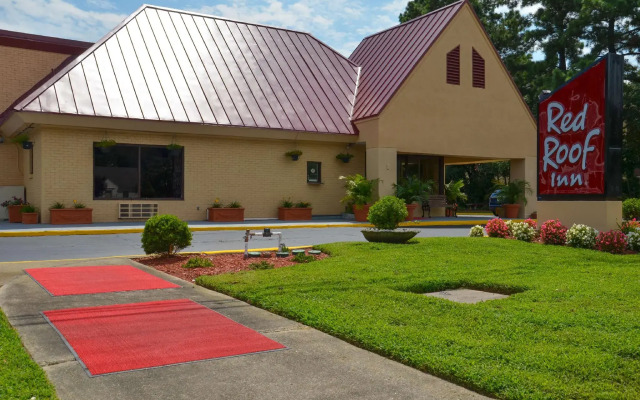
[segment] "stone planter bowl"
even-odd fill
[[[402,244],[407,242],[414,237],[420,232],[416,230],[399,229],[393,230],[386,230],[366,229],[361,231],[367,241],[372,242],[392,243],[397,244]]]

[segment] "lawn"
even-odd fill
[[[526,243],[513,240],[481,238],[435,238],[408,245],[391,245],[367,243],[338,243],[319,247],[333,256],[324,260],[282,269],[200,277],[197,281],[200,285],[220,291],[316,328],[362,347],[486,394],[507,399],[640,399],[640,255],[619,256],[593,251]],[[486,289],[513,295],[509,298],[472,305],[423,296],[422,293],[460,287]]]
[[[58,399],[54,389],[47,379],[44,372],[31,358],[23,346],[17,333],[10,325],[4,313],[0,309],[0,399]]]

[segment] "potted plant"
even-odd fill
[[[298,160],[300,155],[302,155],[302,151],[298,150],[293,150],[285,153],[285,156],[290,157],[293,161],[297,161]]]
[[[289,199],[285,199],[280,203],[280,207],[278,209],[278,219],[283,220],[312,220],[312,212],[311,203],[307,202],[301,201],[294,203]]]
[[[208,208],[208,221],[215,222],[233,222],[244,221],[244,209],[241,204],[237,201],[231,202],[224,207],[217,197],[214,202],[210,208]]]
[[[105,153],[109,152],[111,147],[115,146],[117,143],[115,140],[107,138],[103,138],[101,141],[93,143],[95,147],[100,149],[103,153]]]
[[[60,202],[56,202],[50,206],[50,223],[54,225],[69,224],[92,224],[92,208],[87,208],[86,205],[81,202],[74,200],[73,208],[66,208],[64,204]]]
[[[175,157],[180,155],[180,152],[183,148],[184,147],[180,145],[172,142],[172,143],[166,146],[166,147],[169,151],[169,153],[170,155]]]
[[[29,137],[26,133],[22,133],[17,135],[11,139],[11,142],[22,146],[23,149],[31,149],[33,146],[33,142],[29,141]]]
[[[520,203],[526,206],[527,202],[526,194],[532,194],[532,190],[529,183],[523,180],[518,180],[516,179],[505,185],[500,185],[500,192],[498,195],[498,199],[502,204],[506,218],[518,218],[520,207]]]
[[[467,195],[461,191],[464,186],[464,181],[461,179],[457,181],[452,181],[446,184],[445,185],[445,195],[447,202],[448,206],[445,211],[447,217],[456,216],[459,201],[467,201]]]
[[[364,237],[371,242],[400,243],[405,243],[416,235],[419,231],[415,230],[397,229],[400,223],[407,217],[408,213],[404,201],[394,196],[385,196],[373,205],[370,209],[368,217],[369,221],[374,225],[375,229],[368,229],[362,230]]]
[[[354,155],[349,153],[339,153],[336,157],[336,159],[343,161],[344,163],[348,163],[350,160],[350,159],[354,157]]]
[[[33,206],[27,203],[21,207],[22,221],[23,224],[37,224],[38,222],[38,213],[37,209]]]
[[[434,192],[435,184],[433,180],[422,181],[416,176],[411,176],[411,177],[400,180],[398,184],[394,184],[395,194],[396,196],[405,202],[408,213],[406,220],[410,220],[413,218],[414,212],[419,203],[421,205],[427,201],[429,195]]]
[[[10,223],[18,223],[22,222],[21,209],[24,204],[26,204],[24,200],[15,196],[13,196],[10,200],[4,201],[1,205],[7,209]]]
[[[345,181],[346,196],[340,202],[352,207],[356,221],[362,222],[366,222],[369,209],[373,196],[373,190],[379,179],[369,180],[359,174],[347,176],[341,176],[340,179]]]

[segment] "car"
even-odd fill
[[[502,204],[499,199],[499,196],[501,192],[501,190],[496,190],[490,195],[489,200],[489,207],[492,212],[495,216],[498,216],[497,209],[497,208],[502,206]]]

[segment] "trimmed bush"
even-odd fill
[[[566,237],[567,229],[560,221],[556,219],[557,220],[548,220],[542,225],[540,235],[543,243],[550,245],[565,245],[566,241]]]
[[[301,254],[296,254],[292,259],[293,262],[300,263],[308,263],[314,261],[315,261],[315,257],[311,256],[312,255],[307,255],[303,253],[299,253]]]
[[[599,232],[595,229],[586,225],[580,224],[575,224],[566,232],[566,244],[571,247],[578,248],[589,249],[593,249],[595,246],[597,237]]]
[[[525,222],[515,222],[511,224],[510,229],[512,236],[518,240],[527,242],[531,242],[537,235],[536,230],[529,224]]]
[[[369,208],[368,220],[378,229],[383,230],[393,230],[397,228],[400,222],[404,221],[408,214],[404,201],[394,196],[385,196]]]
[[[537,225],[537,221],[533,219],[529,218],[524,221],[524,223],[525,223],[532,227],[533,229],[537,231],[538,227]]]
[[[212,267],[215,265],[209,259],[202,257],[196,257],[189,259],[183,266],[183,268],[205,268]]]
[[[633,251],[640,251],[640,228],[633,230],[627,235],[627,240],[628,248]]]
[[[640,220],[640,198],[629,198],[624,201],[622,206],[623,208],[623,218],[627,220],[636,219]]]
[[[251,263],[248,267],[252,270],[261,270],[274,269],[274,265],[268,262],[264,261],[259,261],[261,262],[257,262]]]
[[[637,221],[634,217],[634,219],[626,221],[625,220],[622,224],[618,224],[619,227],[622,232],[626,234],[630,233],[630,232],[640,228],[640,221]]]
[[[618,230],[611,230],[611,231],[599,233],[596,239],[596,243],[595,248],[600,251],[607,252],[614,254],[622,254],[627,247],[627,237],[622,231]]]
[[[469,237],[484,237],[484,230],[482,226],[478,225],[476,225],[470,229]]]
[[[146,254],[160,254],[169,255],[174,254],[190,245],[192,240],[192,235],[186,222],[181,221],[178,217],[171,215],[158,215],[151,218],[146,222],[142,236],[142,247]]]
[[[494,218],[487,223],[485,227],[486,232],[489,237],[502,238],[507,238],[509,235],[509,230],[508,226],[502,219],[498,218]]]

